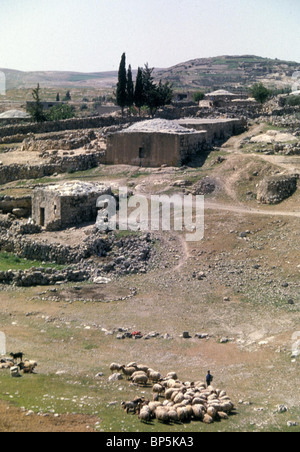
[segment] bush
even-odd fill
[[[194,93],[193,97],[194,101],[198,103],[199,102],[203,100],[205,96],[206,95],[202,92],[198,92]]]
[[[64,104],[65,105],[56,106],[52,107],[47,114],[47,120],[50,121],[55,121],[68,119],[72,119],[75,115],[75,110],[73,106],[68,105]]]
[[[268,90],[262,83],[258,83],[254,85],[251,87],[250,92],[253,98],[258,102],[262,104],[266,102],[271,95],[272,94],[270,90]]]
[[[286,104],[289,106],[299,106],[300,104],[300,96],[292,95],[294,96],[289,96],[287,99]]]

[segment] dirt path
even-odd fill
[[[239,205],[235,206],[212,201],[205,201],[205,209],[218,210],[222,210],[239,213],[243,214],[254,215],[278,216],[283,217],[285,216],[290,217],[300,217],[300,212],[293,212],[289,211],[285,212],[283,211],[269,210],[265,210],[255,209],[244,206]]]

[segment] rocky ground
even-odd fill
[[[6,334],[8,352],[23,350],[27,357],[38,360],[37,375],[29,375],[15,381],[4,371],[0,371],[0,398],[5,404],[1,409],[21,408],[0,429],[12,431],[22,428],[31,430],[43,419],[56,422],[50,428],[55,430],[64,426],[63,421],[76,430],[89,428],[104,431],[299,431],[300,417],[300,402],[298,390],[299,358],[296,353],[299,336],[299,189],[289,198],[273,206],[258,204],[256,197],[258,185],[263,179],[279,172],[291,173],[300,168],[299,161],[291,156],[262,155],[250,147],[240,147],[247,136],[255,136],[260,125],[254,125],[244,136],[234,138],[208,155],[202,167],[144,169],[124,167],[100,167],[84,175],[84,180],[111,180],[115,186],[126,184],[135,194],[188,193],[206,189],[205,236],[201,242],[186,242],[184,234],[176,232],[146,234],[116,236],[108,254],[92,263],[99,267],[98,281],[61,283],[43,287],[28,287],[0,286],[0,329]],[[225,422],[211,426],[193,423],[184,425],[143,425],[136,417],[126,416],[120,406],[121,402],[142,394],[151,397],[150,388],[138,388],[123,381],[108,383],[110,362],[126,364],[131,361],[143,362],[164,373],[176,371],[181,379],[203,380],[209,367],[215,377],[214,384],[228,391],[237,408],[237,414]],[[73,246],[84,237],[89,237],[90,225],[85,228],[46,234],[43,238],[48,244],[63,243]],[[136,330],[142,333],[142,339],[135,339],[129,335]],[[128,271],[134,262],[139,263],[139,271]],[[30,410],[39,415],[26,416]],[[12,190],[16,185],[9,184],[6,189]],[[189,332],[188,339],[183,338],[183,332]],[[25,419],[21,428],[18,419]],[[150,257],[146,266],[145,255]],[[40,234],[32,236],[36,241]]]

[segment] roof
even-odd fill
[[[228,91],[224,90],[219,90],[209,93],[207,93],[206,96],[234,96],[236,95]]]
[[[90,194],[96,193],[100,195],[101,194],[106,194],[110,193],[110,188],[104,184],[96,183],[90,183],[75,181],[73,182],[68,182],[63,184],[51,185],[36,188],[35,191],[44,191],[51,192],[60,196],[68,197],[73,196],[84,196]]]
[[[189,134],[198,133],[195,129],[188,129],[183,127],[179,125],[177,121],[168,120],[160,119],[155,119],[139,122],[134,124],[121,132],[126,133],[157,133],[180,134]]]
[[[5,112],[4,111],[1,115],[0,113],[0,119],[15,119],[13,118],[19,119],[17,118],[24,119],[29,118],[30,116],[29,114],[23,111],[19,110],[10,110]]]

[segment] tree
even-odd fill
[[[171,85],[167,81],[164,85],[161,80],[157,86],[154,82],[153,74],[154,68],[149,68],[149,64],[146,64],[142,72],[143,82],[143,96],[144,104],[149,108],[151,116],[153,117],[157,109],[171,103],[173,96],[173,90]]]
[[[116,95],[116,103],[121,107],[122,111],[122,117],[124,114],[124,108],[126,107],[127,103],[127,84],[126,63],[126,55],[127,54],[123,53],[120,64],[119,68],[118,77],[118,81]]]
[[[36,88],[32,90],[32,96],[34,100],[29,106],[28,104],[27,110],[28,112],[36,122],[42,122],[46,121],[46,117],[44,113],[44,109],[40,99],[40,86],[38,83],[37,88]]]
[[[195,102],[197,103],[203,100],[205,96],[205,94],[204,93],[199,91],[199,92],[194,93],[193,97],[194,101]]]
[[[65,97],[64,96],[63,101],[67,102],[70,101],[71,101],[71,96],[70,91],[67,91]]]
[[[128,69],[127,76],[127,105],[128,107],[132,107],[134,103],[134,86],[133,82],[131,65],[130,64]]]
[[[271,91],[266,88],[262,83],[257,83],[251,87],[250,92],[253,98],[258,102],[262,104],[266,102],[267,100],[271,95]]]
[[[62,104],[64,105],[55,106],[51,108],[47,114],[47,120],[52,121],[57,121],[61,120],[70,119],[74,117],[75,115],[75,111],[74,107],[66,104]]]
[[[137,75],[135,88],[134,95],[134,103],[135,105],[138,109],[140,115],[140,110],[141,108],[144,104],[144,99],[143,80],[143,71],[141,67],[139,67],[138,70]]]

